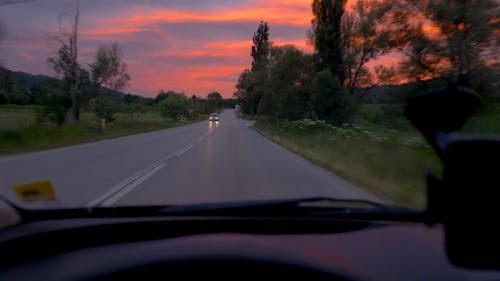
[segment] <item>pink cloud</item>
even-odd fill
[[[31,62],[33,61],[33,57],[27,53],[23,52],[16,52],[15,54],[16,58],[17,58],[22,61],[25,62]]]

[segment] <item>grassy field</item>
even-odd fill
[[[201,115],[200,119],[182,121],[166,120],[162,118],[156,113],[120,113],[116,115],[116,121],[107,124],[105,130],[102,130],[101,125],[96,119],[94,114],[90,113],[83,113],[80,124],[65,124],[59,127],[53,126],[36,125],[34,107],[28,106],[0,106],[0,155],[5,155],[46,149],[94,141],[157,130],[189,124],[207,118]]]

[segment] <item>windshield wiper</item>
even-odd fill
[[[311,198],[291,199],[267,200],[219,203],[209,203],[189,205],[173,205],[164,207],[161,211],[165,213],[183,213],[206,212],[221,212],[232,211],[230,212],[243,211],[245,212],[250,211],[268,211],[268,209],[272,209],[275,211],[286,211],[297,210],[303,208],[340,209],[338,210],[353,209],[379,208],[383,208],[386,206],[381,203],[365,200],[352,200],[336,199],[325,197],[315,197]]]
[[[309,198],[253,201],[218,203],[211,203],[184,205],[154,206],[142,207],[126,207],[67,209],[49,210],[26,210],[22,212],[23,221],[31,221],[47,219],[70,218],[97,218],[120,217],[157,217],[180,216],[200,216],[204,217],[213,216],[227,217],[296,218],[332,218],[370,220],[391,220],[424,221],[424,213],[422,212],[403,207],[392,206],[377,202],[366,200],[349,200],[324,197]]]
[[[377,202],[366,200],[339,199],[324,197],[277,200],[252,201],[229,203],[206,204],[171,206],[165,207],[158,211],[164,215],[217,216],[224,216],[267,217],[290,217],[294,218],[301,217],[332,217],[345,218],[402,220],[423,221],[423,212],[404,207],[392,206]]]

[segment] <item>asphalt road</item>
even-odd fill
[[[181,127],[109,140],[21,155],[0,158],[0,194],[13,202],[19,202],[12,189],[13,185],[38,180],[51,180],[57,192],[57,204],[51,203],[47,205],[74,207],[89,206],[103,206],[177,204],[239,201],[246,200],[277,199],[323,196],[354,199],[376,199],[351,184],[275,144],[248,127],[251,122],[238,119],[232,109],[222,112],[220,123],[201,122]],[[31,203],[24,202],[23,206],[29,207]]]

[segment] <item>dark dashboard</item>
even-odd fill
[[[196,217],[166,218],[102,218],[40,221],[20,224],[4,230],[0,233],[0,280],[99,280],[148,279],[162,280],[167,276],[199,277],[223,279],[251,279],[271,277],[294,278],[315,280],[500,280],[500,272],[457,268],[448,261],[445,251],[443,229],[439,225],[431,227],[418,222],[377,222],[322,219]]]

